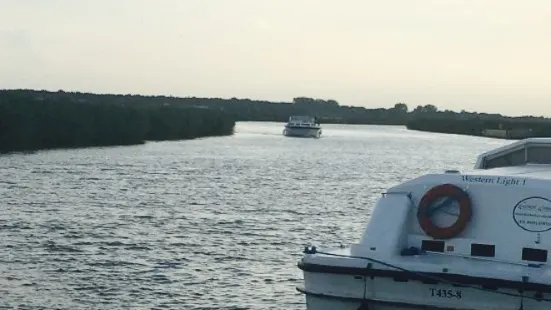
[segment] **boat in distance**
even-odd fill
[[[307,137],[320,138],[322,133],[321,126],[317,117],[309,116],[293,115],[295,116],[290,116],[288,121],[285,125],[283,132],[283,136],[294,137]]]
[[[551,247],[551,138],[528,138],[480,154],[473,170],[462,172],[455,170],[426,174],[389,188],[377,201],[359,243],[322,250],[308,245],[298,265],[304,276],[303,284],[296,289],[305,295],[307,310],[547,310],[551,309],[551,268],[548,253]]]

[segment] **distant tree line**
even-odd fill
[[[228,135],[233,133],[235,122],[234,118],[226,112],[216,109],[192,106],[119,104],[101,96],[88,96],[94,99],[89,101],[61,94],[42,96],[36,96],[40,93],[25,91],[0,91],[0,152],[25,151],[41,149],[140,144],[148,140],[161,140],[190,139],[209,136]]]
[[[468,112],[441,111],[434,105],[418,105],[411,111],[406,103],[398,102],[393,107],[369,109],[362,107],[340,105],[336,100],[305,97],[296,97],[290,102],[274,102],[234,98],[228,99],[187,97],[99,94],[59,91],[55,92],[30,90],[0,90],[0,151],[39,148],[98,145],[135,144],[148,140],[183,139],[214,135],[232,134],[235,121],[267,121],[286,122],[291,115],[315,115],[323,123],[403,125],[412,130],[477,135],[481,135],[484,129],[522,129],[531,128],[534,135],[545,136],[551,135],[549,120],[542,117],[506,117],[499,114]]]
[[[80,104],[89,103],[87,104],[109,103],[115,105],[138,107],[149,107],[163,105],[208,108],[223,111],[238,121],[269,121],[284,122],[292,115],[310,115],[317,116],[324,123],[375,124],[402,125],[406,124],[408,113],[400,109],[390,108],[367,109],[362,107],[340,105],[336,100],[328,100],[303,97],[296,97],[290,102],[275,102],[256,100],[232,98],[231,99],[186,97],[182,98],[169,96],[158,96],[99,94],[60,91],[56,92],[29,90],[0,90],[0,98],[7,97],[23,97],[27,100],[38,101],[55,100]]]
[[[551,120],[543,117],[524,116],[520,117],[508,117],[498,114],[476,113],[462,111],[458,113],[451,111],[439,111],[431,107],[428,111],[424,106],[423,109],[418,107],[417,112],[413,111],[411,116],[406,125],[407,129],[431,132],[472,135],[477,136],[483,136],[485,131],[490,130],[498,130],[516,132],[511,138],[540,137],[551,137]]]

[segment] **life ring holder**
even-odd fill
[[[419,204],[417,215],[419,223],[422,229],[427,235],[437,239],[449,239],[455,237],[463,231],[470,220],[472,216],[472,203],[466,191],[452,184],[441,184],[432,188],[424,194]],[[445,197],[449,197],[459,202],[459,209],[460,213],[455,223],[447,227],[439,227],[432,222],[428,212],[432,204],[438,199]]]

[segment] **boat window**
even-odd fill
[[[407,282],[409,281],[409,277],[406,275],[400,275],[402,276],[397,276],[393,278],[394,281],[399,282]]]
[[[421,281],[421,283],[426,284],[432,285],[440,283],[437,280],[433,279],[428,279],[423,277]]]
[[[422,247],[421,245],[422,250],[436,252],[444,252],[445,245],[444,241],[430,240],[422,240]]]
[[[538,144],[537,143],[525,145],[523,147],[506,151],[502,153],[485,158],[483,164],[485,169],[489,169],[493,168],[523,165],[527,163],[540,164],[551,164],[551,144]]]
[[[316,119],[314,117],[310,116],[290,116],[289,119],[289,121],[293,121],[298,122],[302,121],[303,122],[312,122]]]
[[[522,165],[526,163],[526,156],[525,149],[523,148],[518,150],[501,155],[496,157],[492,159],[487,160],[485,166],[487,169],[492,168]]]
[[[495,255],[495,245],[481,244],[473,244],[475,243],[471,244],[471,256],[488,257],[494,257]]]
[[[522,255],[522,260],[532,261],[539,262],[546,262],[547,260],[547,250],[538,249],[530,248],[523,248]]]
[[[551,164],[551,147],[547,146],[533,146],[527,148],[527,162],[531,163],[542,164]]]

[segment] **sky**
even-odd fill
[[[262,99],[273,101],[288,101],[300,96],[337,100],[342,105],[364,106],[369,108],[390,107],[399,102],[405,102],[411,109],[418,105],[432,104],[442,109],[494,112],[510,115],[551,115],[551,1],[547,0],[331,0],[4,0],[0,0],[0,89],[23,88],[104,93]]]

